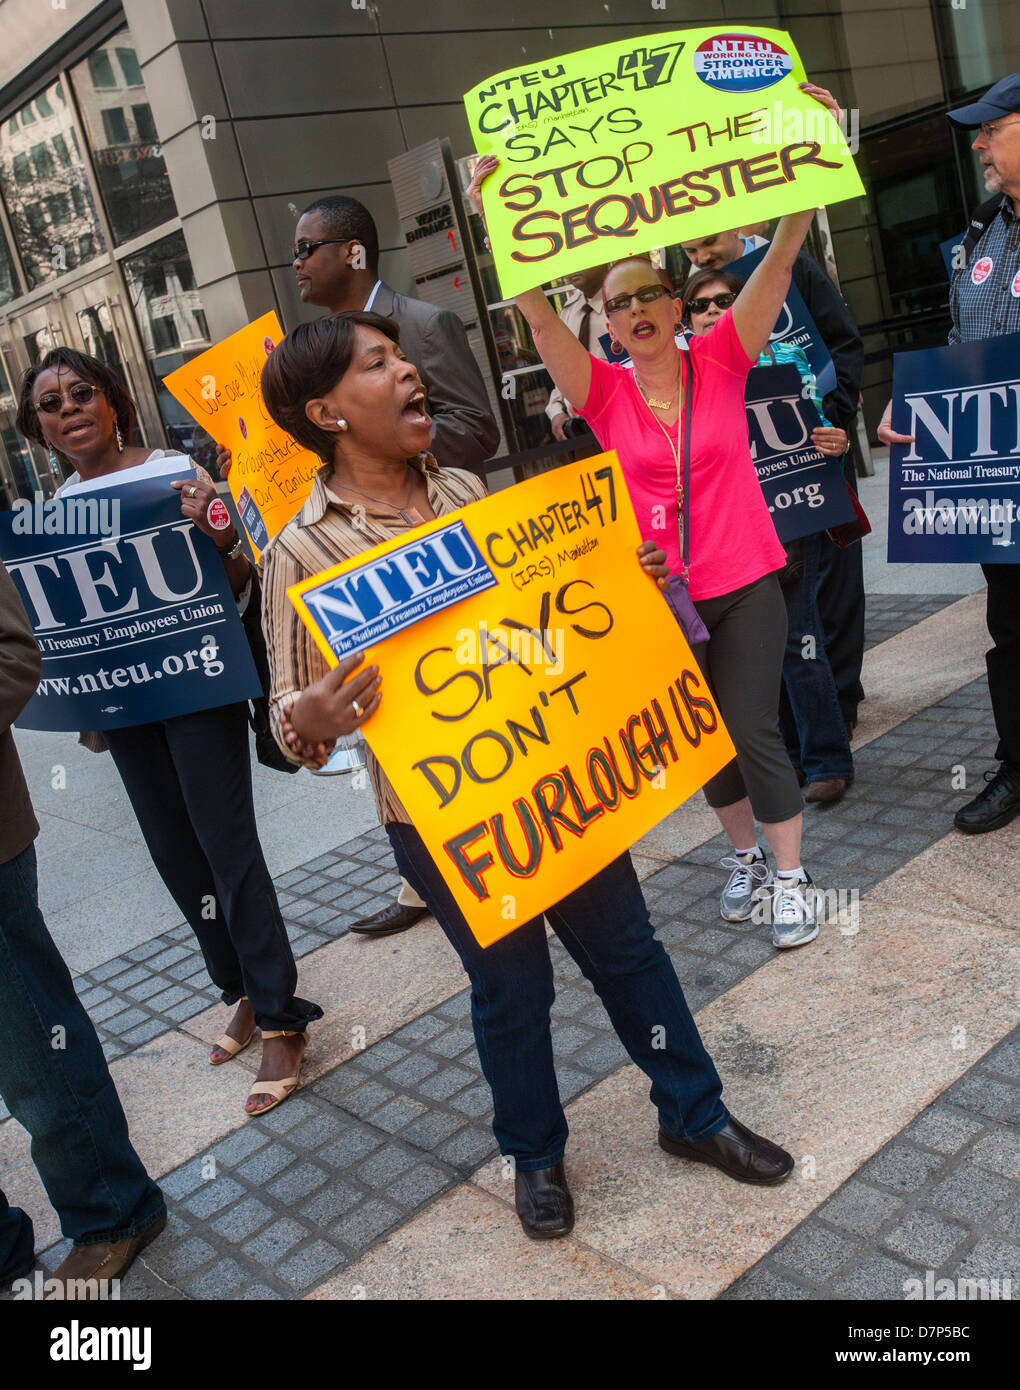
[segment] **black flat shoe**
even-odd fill
[[[987,785],[973,800],[959,809],[954,816],[954,824],[962,833],[973,834],[989,832],[1003,827],[1011,822],[1020,812],[1020,772],[1003,763],[996,773],[985,772]]]
[[[781,1147],[754,1133],[731,1116],[726,1126],[716,1134],[699,1141],[684,1141],[673,1137],[660,1128],[658,1135],[659,1146],[670,1154],[716,1167],[737,1181],[760,1185],[773,1185],[784,1181],[794,1168],[794,1158]]]
[[[370,916],[352,923],[348,930],[353,933],[383,936],[406,930],[428,915],[429,908],[406,907],[395,902],[386,908]]]
[[[515,1172],[515,1202],[516,1210],[525,1234],[534,1239],[551,1239],[569,1234],[574,1225],[574,1204],[565,1176],[563,1162],[549,1168],[527,1172]]]

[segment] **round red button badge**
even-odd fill
[[[274,349],[275,345],[271,337],[265,336],[263,344],[264,351],[267,358]]]
[[[989,257],[985,256],[978,260],[973,267],[971,273],[972,284],[979,285],[986,279],[993,269],[993,260]]]
[[[1011,292],[1013,297],[1020,298],[1020,271],[1018,271],[1013,280],[1011,286]]]
[[[207,510],[207,519],[210,525],[216,530],[225,530],[231,525],[230,515],[223,501],[217,498],[211,501]]]

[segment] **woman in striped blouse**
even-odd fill
[[[315,766],[324,761],[338,736],[349,736],[373,717],[383,695],[382,671],[354,654],[330,669],[286,596],[289,585],[480,498],[484,487],[471,473],[437,466],[429,453],[430,423],[418,371],[400,352],[396,324],[373,313],[346,312],[296,328],[268,357],[261,376],[264,401],[275,422],[324,460],[307,503],[270,546],[266,555],[263,617],[272,674],[271,711],[278,742],[291,759]],[[472,1020],[481,1064],[494,1096],[493,1130],[502,1153],[514,1161],[516,1209],[526,1234],[538,1239],[565,1235],[573,1226],[573,1204],[562,1165],[568,1128],[557,1090],[550,1031],[553,976],[542,916],[525,923],[485,949],[480,947],[409,816],[369,749],[368,763],[379,810],[401,872],[427,902],[472,980]],[[699,1036],[671,961],[654,934],[629,854],[624,854],[544,914],[599,995],[631,1057],[649,1076],[659,1120],[658,1142],[668,1153],[717,1167],[735,1179],[760,1184],[780,1183],[793,1168],[792,1156],[731,1118],[721,1100],[721,1082]],[[647,542],[638,552],[643,566],[653,579],[664,577],[663,553]]]

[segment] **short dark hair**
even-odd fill
[[[277,425],[327,463],[332,463],[337,436],[311,423],[304,411],[307,403],[330,392],[348,371],[353,355],[357,325],[376,328],[399,347],[399,328],[392,319],[373,312],[344,311],[309,323],[300,324],[277,345],[267,358],[261,373],[262,394],[268,412]]]
[[[694,273],[686,280],[681,296],[681,309],[685,323],[689,318],[689,305],[692,300],[698,298],[701,291],[708,284],[714,282],[723,282],[733,294],[739,294],[746,282],[738,276],[730,272],[705,268]]]
[[[312,213],[320,216],[332,237],[357,239],[364,245],[366,254],[366,268],[373,272],[377,271],[379,254],[378,233],[373,219],[367,208],[355,198],[341,194],[323,197],[313,202],[303,210],[302,216]]]
[[[42,432],[37,412],[31,400],[32,389],[40,374],[50,369],[63,367],[72,371],[82,380],[98,388],[105,397],[115,414],[117,425],[125,442],[130,440],[137,417],[136,408],[120,375],[106,363],[97,358],[67,347],[58,347],[51,350],[37,363],[27,369],[20,383],[16,425],[21,434],[46,448],[50,447]]]

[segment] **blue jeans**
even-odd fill
[[[783,668],[783,691],[780,703],[780,724],[791,760],[802,769],[808,783],[834,779],[853,780],[853,761],[836,684],[829,662],[818,604],[823,534],[804,537],[804,574],[798,583],[783,587],[788,619],[788,633]]]
[[[729,1116],[721,1101],[721,1081],[697,1031],[671,960],[654,933],[629,853],[623,855],[545,913],[551,926],[596,991],[631,1058],[652,1080],[650,1095],[664,1129],[675,1137],[696,1140],[711,1136],[726,1124]],[[493,1131],[502,1155],[512,1155],[520,1172],[542,1169],[562,1161],[568,1129],[558,1092],[550,1032],[550,1010],[554,997],[553,973],[542,917],[531,919],[485,949],[479,945],[415,828],[391,821],[386,827],[400,872],[423,897],[461,959],[471,981],[472,1020],[481,1065],[494,1097]]]
[[[38,906],[35,848],[31,846],[0,866],[0,1092],[12,1115],[30,1133],[32,1158],[66,1237],[78,1244],[113,1242],[139,1234],[166,1211],[162,1193],[148,1176],[129,1139],[126,1119],[93,1025],[75,993],[69,971],[48,932]],[[10,1205],[0,1191],[0,1277],[16,1278],[34,1267],[32,1224],[28,1215]]]

